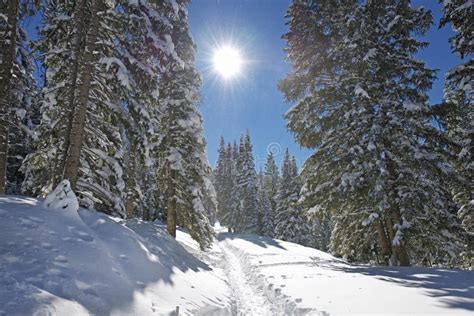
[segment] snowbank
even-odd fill
[[[296,302],[295,312],[319,315],[351,315],[355,314],[400,315],[474,315],[474,272],[465,270],[406,267],[375,267],[360,265],[352,265],[321,251],[282,241],[251,235],[220,234],[219,240],[239,258],[255,288],[262,288],[265,296],[274,301],[286,301],[287,308]]]
[[[128,315],[171,314],[178,305],[182,314],[197,314],[209,311],[224,311],[229,307],[228,288],[219,272],[191,254],[178,243],[169,237],[163,225],[135,220],[125,221],[87,210],[60,212],[47,208],[39,200],[17,197],[0,197],[0,315],[31,315],[35,313],[59,315],[85,315],[89,314],[104,315]],[[196,245],[189,242],[191,249]]]

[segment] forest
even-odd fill
[[[196,48],[188,22],[188,0],[145,1],[61,0],[1,0],[0,5],[0,193],[44,198],[61,183],[78,196],[79,206],[122,218],[165,222],[171,235],[176,237],[176,226],[185,228],[204,250],[210,246],[215,234],[212,225],[217,221],[233,233],[250,233],[284,240],[319,249],[350,261],[373,264],[472,267],[473,243],[473,164],[472,160],[473,116],[472,80],[474,69],[472,56],[473,42],[472,1],[457,0],[443,1],[443,18],[435,22],[429,10],[411,7],[410,1],[292,1],[286,14],[285,52],[292,69],[277,87],[292,106],[285,115],[288,129],[301,147],[312,149],[312,153],[300,168],[287,150],[280,168],[270,152],[264,170],[256,171],[249,132],[239,142],[227,143],[221,139],[216,166],[213,171],[207,159],[202,117],[199,111],[201,76],[196,67]],[[456,35],[449,40],[452,50],[463,62],[445,74],[444,102],[431,105],[427,94],[437,74],[415,55],[428,44],[419,38],[433,27],[451,24]],[[31,29],[31,18],[37,20],[33,37]]]

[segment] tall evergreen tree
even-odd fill
[[[265,175],[261,173],[260,178],[258,192],[258,210],[259,222],[258,233],[264,236],[270,237],[274,237],[274,208],[272,207],[271,200],[269,197],[268,191],[265,187]]]
[[[45,10],[39,47],[44,57],[43,62],[46,72],[41,107],[42,119],[35,153],[27,157],[24,167],[26,177],[23,189],[36,195],[44,194],[63,178],[69,179],[80,195],[82,205],[94,205],[99,209],[106,211],[114,210],[117,214],[123,214],[123,199],[122,192],[125,186],[122,168],[122,142],[119,125],[120,116],[115,97],[122,88],[127,86],[127,78],[124,74],[120,75],[120,67],[115,68],[110,64],[114,59],[116,36],[110,25],[119,26],[119,14],[113,10],[112,3],[95,0],[91,1],[49,1]]]
[[[230,212],[226,215],[225,220],[229,228],[229,232],[238,232],[239,223],[241,219],[240,208],[241,203],[238,182],[240,171],[240,165],[239,147],[235,141],[234,141],[230,151],[231,163],[231,181],[232,193],[230,197]],[[244,142],[241,135],[240,143]]]
[[[176,234],[176,225],[178,224],[188,229],[191,236],[197,241],[204,250],[212,243],[213,231],[206,214],[205,201],[211,187],[211,170],[208,164],[205,152],[205,141],[203,136],[201,115],[194,106],[198,100],[198,91],[201,81],[200,77],[195,69],[195,47],[189,31],[186,6],[189,1],[179,1],[176,17],[172,20],[173,26],[172,39],[176,44],[175,49],[181,62],[176,62],[170,69],[161,82],[160,95],[165,96],[161,101],[163,106],[160,121],[162,139],[158,148],[162,154],[163,159],[157,171],[159,185],[163,195],[168,231],[174,238]]]
[[[275,219],[275,238],[304,245],[309,245],[310,237],[310,232],[307,220],[302,211],[302,208],[297,203],[301,186],[298,176],[298,170],[295,158],[290,156],[288,149],[286,149],[283,160],[281,170],[281,178],[278,190],[277,205]]]
[[[263,187],[266,191],[271,203],[272,210],[276,210],[276,203],[277,203],[276,199],[278,191],[279,173],[274,157],[272,152],[269,152],[265,166],[264,173],[263,183]]]
[[[451,141],[450,149],[452,150],[451,162],[459,174],[465,177],[464,183],[455,188],[456,200],[460,204],[459,215],[467,232],[474,238],[474,203],[473,190],[471,185],[474,172],[473,154],[474,123],[474,97],[473,93],[474,67],[474,60],[472,56],[474,49],[474,42],[473,33],[474,23],[472,17],[474,9],[473,1],[461,0],[452,1],[443,1],[443,15],[440,26],[450,23],[456,34],[450,39],[452,50],[465,62],[453,68],[446,74],[445,89],[445,102],[441,120],[444,125],[448,137]]]
[[[46,69],[45,86],[43,90],[42,119],[35,153],[28,156],[23,167],[26,174],[23,190],[36,195],[43,194],[62,178],[67,177],[75,187],[83,206],[93,206],[97,209],[123,216],[132,217],[136,215],[155,217],[151,212],[159,207],[159,200],[154,198],[157,192],[142,192],[140,188],[156,188],[155,175],[152,166],[157,162],[156,145],[159,140],[158,122],[159,118],[158,82],[171,62],[182,62],[176,54],[171,36],[172,26],[169,19],[176,15],[174,1],[128,2],[120,4],[96,0],[92,1],[49,1],[45,10],[39,47],[44,57],[43,63]],[[141,214],[136,214],[137,209],[143,210]]]
[[[19,18],[16,36],[16,52],[14,65],[12,70],[10,103],[10,113],[8,137],[7,175],[6,194],[20,194],[22,184],[24,177],[20,170],[21,164],[26,155],[33,151],[33,147],[32,142],[36,136],[35,129],[40,120],[36,99],[38,94],[36,81],[33,76],[34,69],[32,56],[31,43],[25,30],[21,27],[35,12],[38,8],[29,1],[19,1]]]
[[[422,262],[426,257],[433,262],[444,262],[452,259],[459,249],[456,237],[460,228],[453,213],[452,198],[444,180],[452,172],[444,160],[424,141],[434,132],[430,120],[427,90],[431,88],[434,73],[413,55],[426,45],[413,36],[425,34],[432,21],[430,12],[422,8],[413,9],[409,1],[371,0],[364,2],[348,0],[343,2],[323,1],[294,1],[287,14],[289,31],[284,37],[288,44],[288,58],[293,64],[293,72],[278,86],[288,100],[296,103],[287,114],[288,126],[301,146],[317,149],[305,163],[302,173],[305,184],[305,195],[301,198],[313,214],[330,211],[334,227],[332,234],[331,248],[334,253],[349,256],[357,260],[370,260],[370,250],[375,242],[386,261],[390,258],[392,264],[408,265],[412,262]]]
[[[172,3],[168,1],[139,1],[135,3],[127,2],[119,6],[122,12],[120,29],[124,30],[123,34],[118,34],[117,61],[123,61],[121,72],[125,75],[129,72],[130,88],[121,90],[120,99],[123,103],[122,137],[124,145],[124,170],[126,185],[126,200],[125,207],[127,217],[141,216],[146,218],[155,217],[155,210],[160,208],[156,195],[156,178],[154,172],[156,165],[156,146],[159,140],[159,87],[158,82],[161,76],[168,68],[172,59],[173,44],[170,36],[172,28],[170,18],[174,13]],[[155,189],[143,192],[142,188],[151,188]],[[144,47],[143,43],[148,43]]]
[[[232,155],[235,162],[234,171],[233,170],[234,186],[231,202],[231,211],[228,217],[230,227],[232,231],[240,233],[256,233],[258,229],[258,182],[253,155],[253,151],[249,133],[247,130],[246,135],[240,137],[240,144],[237,151],[235,143],[232,151]],[[237,154],[237,159],[234,158]]]
[[[218,159],[214,173],[214,181],[216,190],[218,206],[218,215],[221,225],[228,226],[228,220],[229,215],[232,210],[232,189],[233,184],[232,173],[232,152],[230,144],[226,145],[222,136],[221,139],[218,154]]]
[[[19,33],[19,29],[18,22],[20,18],[19,0],[2,0],[0,3],[0,12],[3,12],[0,16],[0,194],[4,194],[6,190],[7,174],[7,162],[10,122],[11,118],[12,100],[13,73],[16,63],[17,34]]]

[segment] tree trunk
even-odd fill
[[[384,227],[383,222],[382,220],[377,220],[376,226],[377,228],[379,239],[380,244],[382,252],[383,259],[386,265],[388,265],[390,256],[391,256],[391,246]]]
[[[80,162],[80,157],[85,130],[86,117],[89,99],[89,94],[94,66],[93,61],[93,57],[97,35],[98,21],[97,13],[99,0],[91,0],[90,21],[88,29],[88,34],[86,34],[86,45],[81,63],[84,65],[80,74],[80,84],[78,88],[78,93],[77,102],[73,112],[71,128],[70,134],[67,140],[69,143],[64,169],[64,178],[69,180],[73,189],[75,189],[77,181]]]
[[[0,194],[4,194],[6,190],[6,175],[7,167],[8,145],[8,138],[11,104],[11,99],[12,73],[15,61],[16,51],[16,45],[17,29],[19,9],[19,0],[8,0],[0,2],[0,12],[7,13],[6,29],[0,40],[0,58],[1,62],[0,67]]]
[[[66,129],[62,132],[64,139],[64,153],[59,159],[58,164],[54,170],[53,179],[53,188],[63,179],[65,164],[68,153],[70,142],[70,136],[76,104],[75,103],[75,98],[77,90],[79,71],[79,64],[85,48],[84,43],[86,33],[85,26],[85,17],[84,13],[86,9],[85,5],[87,0],[80,0],[77,4],[74,14],[76,27],[76,31],[74,35],[73,44],[73,54],[71,57],[71,73],[68,84],[69,92],[67,102],[68,105],[66,111],[65,116],[67,120],[67,124]]]
[[[401,266],[410,266],[410,260],[407,249],[406,248],[406,240],[405,238],[401,240],[399,245],[395,246],[394,245],[396,255],[398,261]],[[401,225],[402,223],[400,212],[398,209],[393,212],[394,221]]]
[[[167,229],[170,235],[174,238],[176,238],[176,226],[177,222],[176,215],[176,201],[173,195],[170,199],[170,201],[167,205]]]
[[[134,154],[135,150],[135,146],[131,145],[129,159],[127,165],[127,182],[126,184],[127,188],[126,207],[125,205],[126,211],[126,217],[127,219],[135,217],[135,208],[136,200],[135,187],[136,183],[135,179],[136,175],[136,158]],[[133,138],[131,142],[134,142]]]

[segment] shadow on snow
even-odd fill
[[[319,262],[318,266],[348,273],[356,273],[374,277],[380,280],[407,287],[424,289],[427,296],[438,298],[440,302],[450,308],[464,309],[470,311],[474,311],[474,273],[471,271],[467,271],[459,269],[448,269],[415,267],[377,267],[360,265],[338,264],[334,265],[329,263]]]
[[[216,237],[218,241],[221,241],[225,239],[241,239],[252,243],[260,247],[267,248],[270,246],[276,247],[281,249],[286,250],[278,241],[269,237],[265,237],[252,234],[245,234],[225,233],[219,233]]]
[[[212,270],[208,265],[192,256],[178,243],[170,237],[162,225],[138,220],[122,221],[111,218],[104,214],[82,209],[77,213],[68,213],[55,210],[46,210],[40,207],[31,208],[39,203],[33,199],[9,197],[0,197],[0,309],[7,313],[31,314],[41,306],[48,305],[59,298],[76,301],[91,314],[109,314],[115,311],[125,310],[134,300],[134,294],[157,282],[172,284],[172,276],[177,270],[184,271]]]

